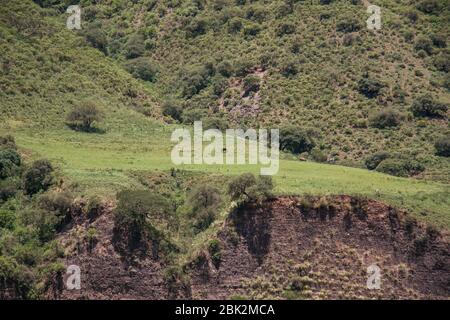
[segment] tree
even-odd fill
[[[68,115],[66,119],[70,124],[77,128],[79,128],[85,131],[92,131],[92,123],[102,121],[103,115],[101,111],[93,101],[88,101],[76,106]]]
[[[25,171],[23,179],[24,187],[26,194],[32,195],[42,190],[46,190],[52,185],[53,181],[53,168],[50,162],[45,159],[34,161],[29,169]]]
[[[195,228],[201,231],[205,229],[214,221],[216,214],[218,208],[222,202],[222,198],[219,190],[216,188],[207,184],[204,184],[192,190],[188,197],[187,202],[192,208],[191,215],[195,219],[194,224]]]
[[[114,231],[115,237],[121,244],[125,244],[128,249],[134,249],[140,247],[146,249],[149,240],[156,241],[162,240],[162,233],[156,229],[156,225],[160,222],[166,221],[170,216],[170,206],[167,200],[159,194],[146,190],[124,190],[117,194],[118,205],[114,211]]]
[[[228,188],[228,193],[233,201],[237,201],[242,203],[249,202],[254,202],[261,201],[271,196],[273,187],[273,182],[271,176],[261,176],[257,179],[253,174],[249,173],[245,173],[241,175],[236,177],[229,183]]]

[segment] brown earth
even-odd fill
[[[249,205],[232,212],[217,235],[220,251],[217,259],[212,259],[208,249],[201,250],[184,269],[190,281],[185,285],[168,286],[163,275],[167,267],[161,259],[149,254],[133,259],[123,257],[117,252],[113,243],[113,223],[110,206],[93,222],[78,220],[61,236],[61,242],[66,249],[67,257],[66,265],[75,264],[80,266],[82,275],[82,289],[69,291],[62,286],[49,291],[48,298],[71,299],[166,299],[170,298],[225,299],[239,296],[247,298],[330,299],[380,298],[387,299],[413,299],[417,298],[446,299],[450,298],[450,248],[447,233],[422,224],[411,218],[406,213],[376,201],[345,196],[317,198],[283,197],[269,200],[259,206]],[[380,289],[367,289],[368,267],[375,263],[380,269],[381,282]],[[96,227],[98,235],[94,244],[86,240],[85,234],[88,227]]]

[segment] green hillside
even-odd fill
[[[72,31],[66,29],[66,8],[76,0],[0,0],[0,264],[0,295],[6,287],[22,298],[37,298],[51,291],[51,282],[65,270],[61,262],[66,255],[59,241],[66,227],[77,219],[88,219],[99,207],[116,219],[114,207],[122,190],[132,200],[141,196],[166,205],[176,223],[159,216],[151,220],[151,235],[172,251],[163,257],[168,264],[186,262],[213,237],[235,203],[229,182],[245,172],[258,175],[259,167],[250,165],[217,166],[205,165],[175,166],[170,160],[171,134],[175,128],[191,128],[193,120],[202,120],[205,128],[280,128],[304,144],[296,150],[282,150],[279,173],[273,177],[275,195],[351,195],[376,199],[408,211],[412,216],[433,226],[445,229],[450,227],[449,91],[449,1],[372,1],[382,8],[382,30],[370,31],[365,27],[367,2],[355,0],[268,1],[244,0],[141,0],[82,0],[82,30]],[[67,120],[71,111],[93,104],[100,115],[92,127],[81,127]],[[221,201],[196,212],[195,193],[202,186]],[[382,158],[368,171],[367,158],[383,151]],[[80,239],[94,239],[96,230],[89,229],[89,233],[77,235]],[[264,190],[264,184],[255,178],[255,186]]]

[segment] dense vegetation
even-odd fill
[[[82,0],[82,30],[70,31],[65,28],[66,9],[74,0],[12,0],[0,6],[0,225],[0,289],[14,290],[9,294],[25,298],[40,297],[66,271],[60,262],[64,255],[56,238],[80,211],[90,222],[102,214],[104,200],[117,204],[113,217],[116,248],[125,255],[151,252],[174,266],[167,269],[167,279],[179,279],[179,267],[195,251],[206,251],[217,266],[221,260],[221,245],[214,237],[218,227],[233,205],[260,201],[276,194],[363,194],[409,210],[422,219],[441,226],[450,226],[448,187],[450,179],[448,109],[450,100],[449,51],[449,1],[374,0],[382,9],[382,31],[367,31],[365,1],[345,0],[326,1],[264,0],[148,0],[136,1]],[[204,128],[253,127],[280,128],[280,146],[283,151],[279,174],[272,179],[253,175],[259,171],[255,166],[187,166],[178,171],[170,162],[170,134],[173,129],[202,119]],[[97,233],[91,227],[79,238],[92,241]],[[360,169],[314,163],[326,162]]]

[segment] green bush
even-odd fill
[[[378,152],[371,155],[365,159],[365,167],[366,165],[367,169],[372,170],[376,169],[379,164],[384,160],[392,157],[392,155],[391,154],[387,152],[381,151],[382,152]]]
[[[18,191],[19,191],[21,182],[20,181],[18,177],[14,177],[12,178],[8,178],[4,180],[0,180],[0,203],[5,201],[15,196]]]
[[[20,166],[21,164],[21,157],[19,153],[14,149],[3,149],[5,150],[0,150],[0,160],[4,159],[7,160],[8,160],[16,166]]]
[[[158,69],[155,62],[151,61],[151,59],[146,57],[141,57],[126,61],[123,67],[136,78],[141,79],[145,81],[153,82],[155,79],[158,72]]]
[[[7,229],[12,230],[14,227],[15,222],[16,218],[16,215],[14,211],[7,210],[3,209],[0,208],[0,229]]]
[[[227,77],[228,77],[232,76],[234,72],[234,68],[232,64],[228,61],[221,61],[217,66],[217,72],[219,72],[222,76]]]
[[[44,191],[48,189],[52,185],[53,181],[53,168],[51,164],[48,160],[42,159],[34,162],[29,169],[25,171],[23,179],[24,189],[27,195],[32,195],[40,191]]]
[[[98,217],[101,213],[103,209],[103,204],[101,198],[97,196],[94,196],[90,198],[86,207],[86,213],[87,217],[91,220],[93,220]]]
[[[145,40],[142,34],[134,34],[129,37],[129,38],[125,46],[125,55],[127,59],[134,59],[139,57],[143,55],[145,51],[145,43],[144,45]]]
[[[437,14],[441,11],[441,7],[438,1],[436,0],[423,0],[416,4],[416,8],[421,11],[428,14]]]
[[[92,126],[94,122],[100,122],[103,118],[103,114],[102,112],[94,101],[86,101],[74,107],[69,113],[66,118],[67,123],[72,127],[83,131],[90,132],[93,128]]]
[[[445,34],[441,33],[434,33],[436,34],[431,34],[430,37],[433,43],[433,45],[439,48],[444,48],[448,45],[446,44],[447,40],[447,36]]]
[[[301,128],[293,126],[287,126],[280,129],[280,149],[291,152],[297,154],[304,152],[309,152],[315,145],[314,141],[310,134]]]
[[[373,127],[381,129],[398,126],[401,122],[402,118],[402,115],[398,112],[392,109],[384,109],[371,116],[369,119],[369,124]]]
[[[250,173],[245,173],[232,179],[228,186],[228,193],[232,200],[242,202],[251,202],[262,201],[272,195],[273,183],[271,176],[260,176],[257,180],[254,175]]]
[[[446,135],[438,139],[437,140],[435,143],[436,155],[446,157],[450,157],[450,135]]]
[[[290,59],[285,59],[281,64],[280,69],[282,74],[286,77],[288,77],[296,75],[299,71],[299,62],[296,60],[292,58]]]
[[[359,80],[358,85],[358,91],[362,94],[369,98],[373,98],[379,95],[380,91],[384,86],[383,83],[376,79],[369,78],[368,76],[365,76]]]
[[[95,25],[96,26],[91,26],[86,29],[83,29],[85,38],[90,45],[106,54],[107,52],[107,44],[108,46],[106,34],[102,31],[100,27]]]
[[[182,95],[187,98],[191,98],[193,96],[197,94],[204,88],[207,86],[210,73],[206,67],[201,65],[195,65],[193,66],[187,67],[184,71],[181,76],[182,86]]]
[[[15,141],[13,136],[9,135],[5,135],[7,136],[0,136],[0,150],[7,149],[12,149],[16,150],[17,148]]]
[[[211,257],[211,259],[216,268],[219,266],[222,258],[220,244],[219,240],[215,239],[213,240],[211,240],[208,245],[208,251]]]
[[[191,215],[194,219],[194,226],[197,230],[201,231],[206,229],[214,220],[216,216],[218,208],[222,202],[222,198],[219,190],[216,188],[207,184],[204,184],[192,190],[188,196],[187,200],[187,204],[191,207]]]
[[[296,29],[296,27],[294,23],[286,22],[282,23],[281,23],[277,26],[276,31],[277,36],[281,37],[281,36],[295,33]]]
[[[14,175],[16,166],[9,160],[7,159],[0,159],[0,179],[5,179]]]
[[[440,71],[445,72],[449,72],[450,70],[450,55],[443,54],[436,56],[433,60],[433,65]]]
[[[345,17],[341,17],[338,21],[336,27],[337,31],[346,33],[355,32],[359,31],[362,27],[362,25],[360,21],[355,17],[351,16],[347,16]]]
[[[433,51],[433,45],[432,40],[428,37],[423,35],[418,37],[417,38],[414,45],[414,49],[417,51],[423,51],[427,53],[427,54],[431,54]]]
[[[203,34],[206,33],[208,26],[208,21],[204,18],[198,17],[193,19],[192,19],[188,25],[186,26],[186,30],[187,34],[191,37],[195,37]]]
[[[170,99],[165,101],[162,105],[162,109],[163,115],[168,116],[169,116],[173,119],[179,121],[181,121],[182,115],[182,110],[183,112],[181,105],[176,101],[172,99]]]
[[[445,117],[448,107],[447,105],[434,100],[430,94],[425,94],[414,100],[414,101],[411,107],[411,110],[414,116],[419,117]]]
[[[408,160],[392,158],[389,158],[384,160],[377,166],[376,171],[382,172],[388,174],[401,177],[405,177],[417,174],[424,171],[425,167],[417,161],[413,160]]]

